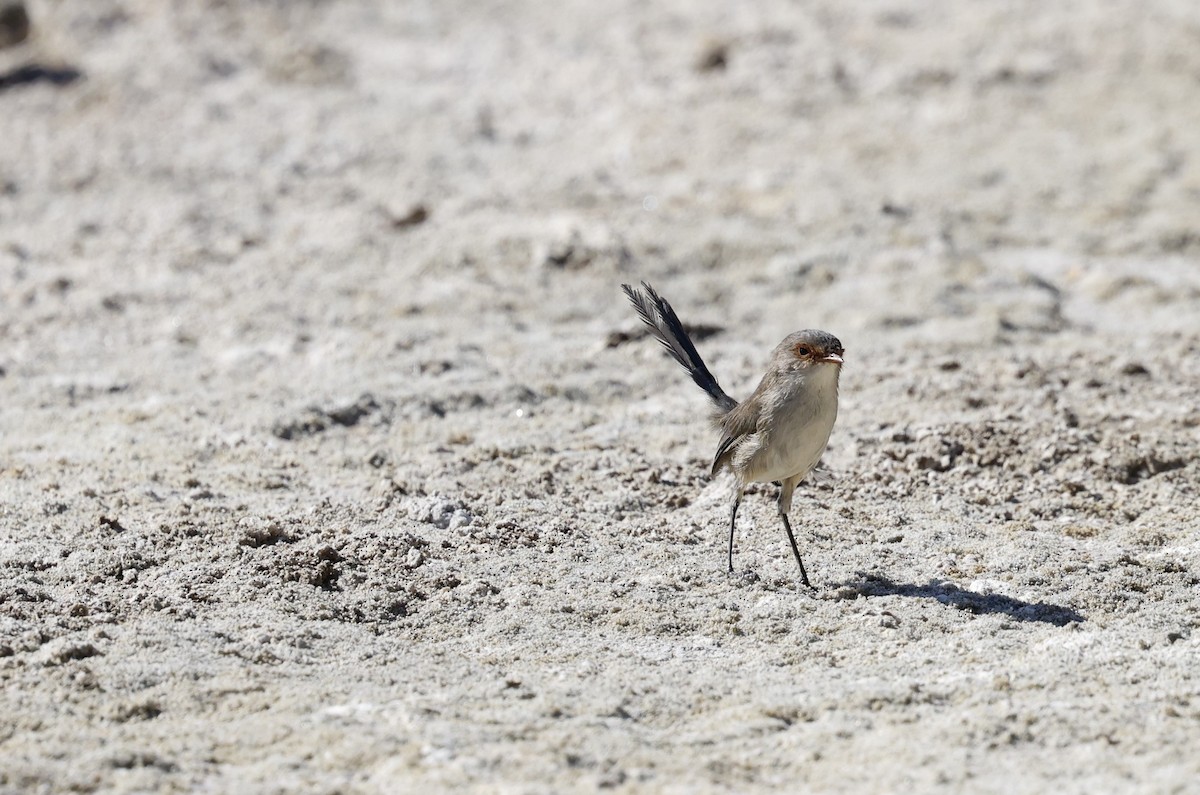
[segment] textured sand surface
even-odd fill
[[[1197,792],[1200,770],[1200,7],[1192,2],[715,2],[31,1],[29,38],[0,48],[0,792],[828,791],[833,792]],[[846,344],[841,408],[821,477],[799,489],[792,517],[816,591],[802,590],[766,485],[747,496],[740,517],[735,576],[723,571],[730,480],[705,475],[715,444],[702,395],[641,331],[618,286],[645,277],[673,302],[727,392],[749,395],[774,343],[798,327],[828,328]]]

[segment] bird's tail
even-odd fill
[[[688,334],[669,303],[658,295],[650,285],[643,280],[639,289],[623,283],[622,288],[642,320],[654,336],[674,359],[687,370],[692,379],[712,400],[719,415],[726,414],[738,405],[737,401],[726,394],[704,363]]]

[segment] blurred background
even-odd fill
[[[616,283],[645,276],[700,319],[761,328],[756,348],[799,326],[831,327],[862,351],[881,334],[977,344],[1015,330],[1054,331],[1102,313],[1157,328],[1194,327],[1195,281],[1179,282],[1200,251],[1196,218],[1200,193],[1200,16],[1191,2],[829,3],[764,2],[734,9],[720,3],[356,2],[5,1],[0,39],[0,252],[9,335],[28,340],[9,351],[9,366],[26,360],[20,345],[67,357],[110,336],[114,355],[134,348],[186,362],[198,375],[257,377],[265,360],[288,358],[290,376],[318,390],[343,357],[379,365],[407,341],[447,357],[476,334],[518,371],[534,332],[593,340],[623,320]],[[47,312],[70,320],[50,339],[19,333]],[[435,332],[421,313],[461,313],[462,323]]]

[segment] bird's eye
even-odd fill
[[[800,356],[805,357],[809,356],[811,352],[809,348],[802,346],[796,349],[796,353]]]

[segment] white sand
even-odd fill
[[[728,2],[194,2],[30,0],[35,39],[0,52],[0,74],[32,64],[79,69],[84,78],[61,86],[44,79],[0,90],[0,792],[357,792],[480,791],[1183,792],[1198,788],[1200,749],[1200,7],[1192,2],[957,3]],[[730,393],[748,395],[772,345],[795,328],[824,327],[845,342],[848,361],[824,479],[799,491],[793,518],[816,593],[802,590],[766,486],[743,503],[735,577],[723,572],[730,481],[705,476],[717,437],[699,420],[705,399],[638,329],[617,285],[647,277],[690,323],[718,327],[697,345]]]

